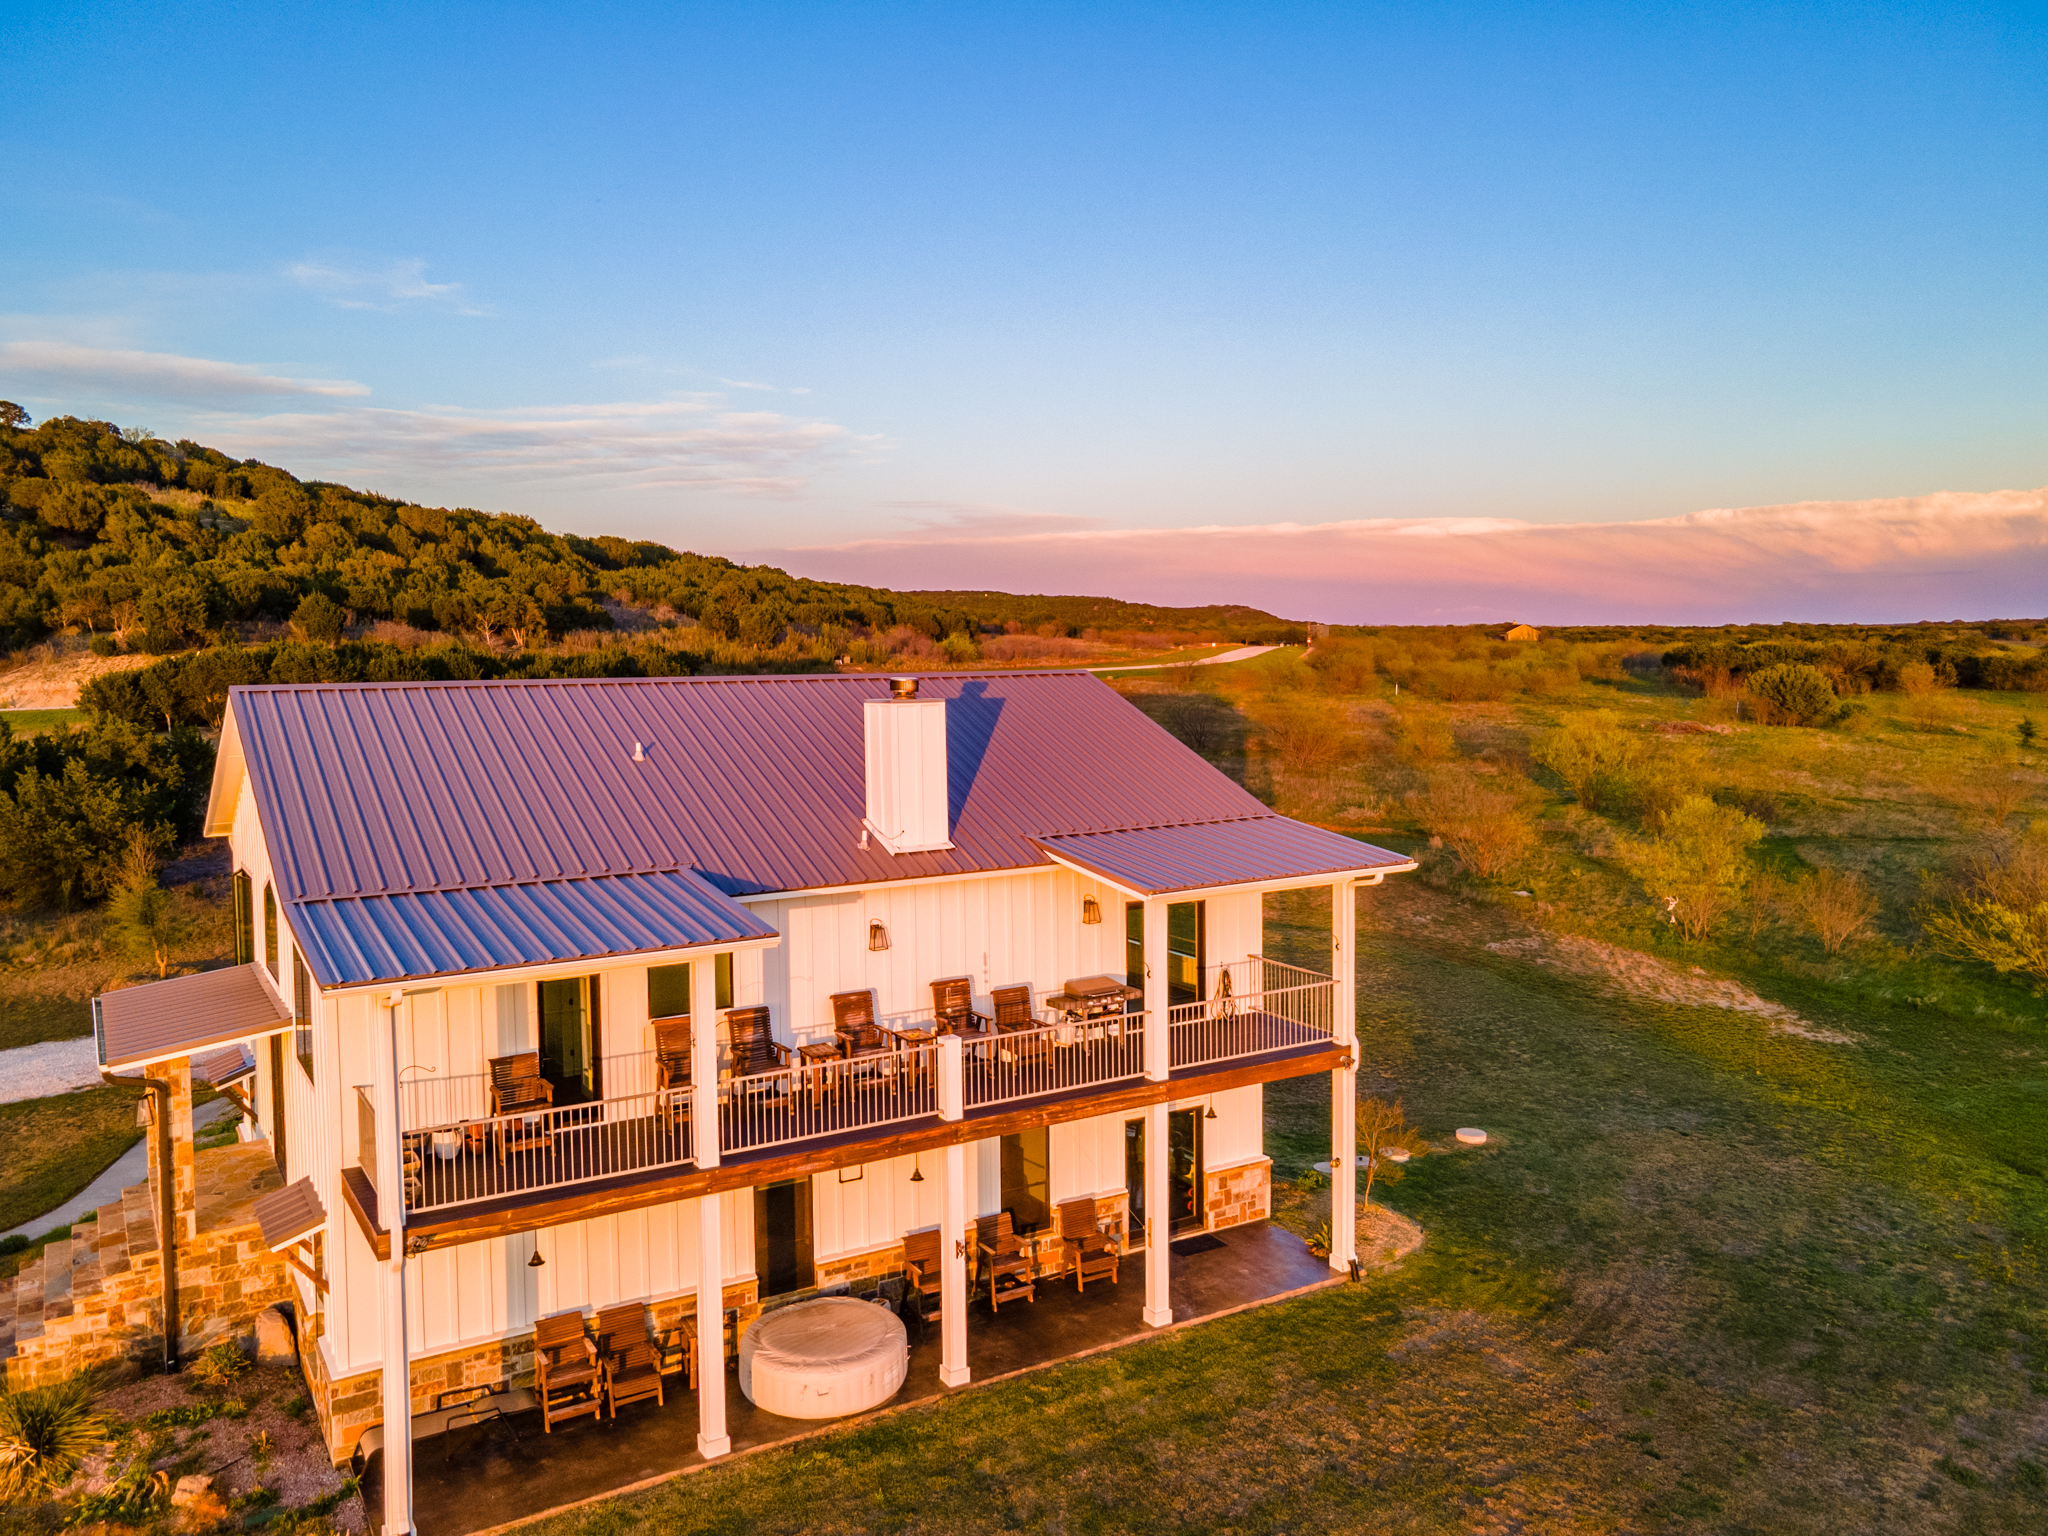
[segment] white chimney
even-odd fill
[[[865,701],[866,826],[891,854],[950,849],[946,701],[918,699],[916,678],[892,678],[890,699]]]

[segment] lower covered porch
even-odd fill
[[[676,1374],[662,1404],[647,1401],[621,1408],[615,1418],[569,1420],[544,1433],[539,1411],[529,1408],[454,1422],[454,1427],[416,1440],[413,1452],[413,1519],[424,1536],[466,1536],[706,1465],[698,1450],[699,1396]],[[983,1384],[1158,1334],[1146,1321],[1146,1254],[1125,1256],[1118,1284],[1091,1283],[1082,1292],[1070,1277],[1040,1279],[1035,1301],[1006,1301],[993,1313],[984,1294],[967,1308],[966,1358],[975,1383]],[[1343,1281],[1297,1237],[1263,1220],[1175,1239],[1167,1261],[1172,1327],[1183,1327]],[[909,1324],[910,1359],[904,1385],[889,1402],[869,1413],[822,1421],[779,1417],[746,1402],[730,1364],[724,1368],[727,1431],[734,1452],[773,1446],[948,1394],[941,1381],[942,1327],[936,1319],[927,1327]],[[372,1530],[381,1529],[382,1450],[373,1453],[363,1481]]]

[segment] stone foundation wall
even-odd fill
[[[530,1332],[414,1359],[408,1373],[412,1414],[435,1412],[441,1398],[456,1392],[481,1387],[531,1388],[534,1383],[533,1337]],[[312,1318],[300,1331],[300,1353],[311,1395],[329,1451],[337,1466],[350,1458],[365,1431],[382,1423],[382,1371],[372,1370],[330,1380],[318,1344],[320,1319]],[[762,1313],[755,1280],[728,1283],[722,1297],[724,1311],[737,1313],[737,1328],[727,1330],[726,1358],[729,1363],[737,1359],[738,1336]],[[694,1321],[697,1301],[693,1293],[650,1303],[651,1326],[658,1332]]]
[[[163,1335],[161,1259],[155,1250],[147,1184],[126,1191],[122,1202],[101,1208],[98,1222],[77,1224],[75,1238],[48,1246],[35,1272],[17,1277],[17,1312],[12,1352],[3,1363],[6,1384],[18,1388],[62,1380],[80,1369],[161,1354]],[[256,1314],[272,1304],[295,1299],[287,1266],[268,1251],[254,1222],[205,1232],[175,1248],[178,1307],[178,1354],[187,1360],[209,1346],[253,1331]]]
[[[1270,1216],[1271,1190],[1271,1159],[1263,1158],[1219,1170],[1205,1172],[1205,1226],[1211,1230],[1266,1219]]]

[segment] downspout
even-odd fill
[[[170,1123],[172,1092],[170,1083],[144,1074],[140,1080],[152,1099],[152,1130],[157,1139],[158,1201],[156,1221],[162,1281],[161,1301],[164,1320],[163,1369],[168,1373],[177,1369],[178,1303],[174,1240],[175,1188]],[[94,997],[92,1006],[96,1049],[100,1058],[99,1074],[108,1085],[128,1086],[135,1080],[118,1077],[104,1065],[104,1044],[100,998]]]

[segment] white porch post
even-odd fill
[[[1146,1241],[1144,1321],[1150,1326],[1161,1327],[1171,1322],[1169,1249],[1171,1218],[1169,1210],[1168,1105],[1163,1102],[1149,1106],[1145,1113],[1145,1166]],[[1147,1015],[1145,1039],[1146,1078],[1162,1083],[1170,1077],[1171,1056],[1167,932],[1167,902],[1150,898],[1143,903],[1144,998]]]
[[[942,1332],[941,1383],[952,1388],[966,1385],[970,1377],[967,1355],[967,1288],[965,1255],[966,1203],[966,1146],[957,1142],[945,1147],[941,1157],[941,1294]]]
[[[693,1161],[699,1169],[718,1167],[720,1149],[718,1111],[716,988],[715,958],[705,954],[691,963],[690,971],[692,1038],[691,1063],[691,1145]]]
[[[397,1016],[404,994],[396,989],[380,1002],[386,1013],[385,1028],[375,1032],[377,1118],[375,1130],[378,1207],[389,1238],[389,1255],[384,1270],[380,1314],[382,1351],[381,1404],[383,1435],[383,1512],[385,1536],[409,1536],[414,1531],[411,1424],[405,1278],[406,1246],[399,1079],[400,1063]]]
[[[1169,1205],[1168,1105],[1163,1102],[1148,1106],[1145,1113],[1145,1171],[1146,1235],[1144,1323],[1155,1328],[1171,1324],[1170,1270],[1171,1215]]]
[[[1149,1080],[1164,1081],[1169,1077],[1171,1044],[1168,999],[1167,902],[1147,899],[1142,906],[1144,977],[1144,1003],[1147,1014],[1145,1033],[1145,1075]]]
[[[1330,1267],[1341,1272],[1349,1269],[1356,1257],[1357,1198],[1355,1169],[1357,1108],[1356,959],[1356,886],[1348,878],[1334,883],[1332,890],[1333,930],[1333,1037],[1344,1063],[1332,1072],[1332,1195]],[[1366,1149],[1366,1155],[1375,1155],[1376,1149]]]
[[[709,1460],[728,1454],[732,1448],[726,1420],[726,1379],[723,1350],[723,1254],[721,1197],[710,1193],[697,1200],[699,1221],[697,1311],[698,1407],[699,1419],[698,1452]]]

